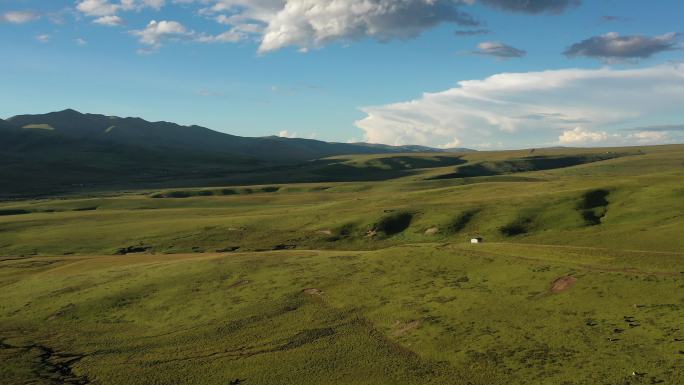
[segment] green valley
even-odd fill
[[[684,382],[684,150],[682,145],[650,147],[454,153],[361,154],[338,156],[302,164],[289,172],[316,177],[303,183],[279,182],[280,173],[265,174],[259,184],[180,188],[132,188],[6,201],[0,204],[0,377],[9,384],[331,384],[675,384]],[[482,245],[469,243],[475,235],[484,238]]]

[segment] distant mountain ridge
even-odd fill
[[[316,140],[274,137],[251,138],[226,134],[198,126],[183,126],[168,122],[151,122],[138,118],[128,118],[82,113],[69,109],[46,114],[20,115],[0,121],[0,193],[0,199],[43,196],[80,191],[93,191],[170,186],[177,187],[194,187],[202,185],[261,184],[299,182],[357,180],[390,178],[410,171],[376,170],[372,173],[342,164],[346,159],[324,159],[334,156],[374,154],[390,154],[428,152],[437,154],[452,151],[419,146],[392,146],[362,143],[330,143]]]
[[[33,130],[49,131],[55,134],[81,140],[93,140],[124,145],[163,150],[181,150],[206,153],[220,153],[238,157],[274,161],[315,159],[338,155],[415,152],[445,152],[445,150],[421,146],[393,146],[362,143],[333,143],[309,139],[270,137],[244,137],[227,134],[196,125],[184,126],[169,122],[150,122],[140,118],[125,118],[95,114],[86,114],[70,109],[61,111],[34,115],[18,115],[8,119],[6,123],[16,127]],[[473,150],[460,149],[464,152]]]

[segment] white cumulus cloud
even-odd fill
[[[50,42],[51,38],[52,37],[48,34],[41,34],[36,36],[36,40],[42,43],[46,43]]]
[[[295,132],[290,132],[287,130],[281,130],[277,135],[278,137],[287,138],[295,138],[297,137],[297,133]]]
[[[435,93],[427,93],[416,99],[392,104],[361,108],[368,115],[355,124],[365,132],[366,141],[393,145],[414,144],[444,146],[457,137],[463,145],[469,146],[501,140],[510,147],[576,141],[588,143],[609,142],[620,129],[626,126],[664,124],[660,120],[663,116],[684,118],[680,108],[684,103],[684,65],[663,65],[648,68],[621,70],[608,68],[596,69],[570,69],[521,73],[503,73],[480,80],[460,81],[457,87]],[[619,135],[626,140],[644,140],[633,135]],[[650,136],[650,140],[667,139]]]
[[[494,41],[484,42],[478,44],[478,49],[472,52],[473,54],[486,55],[495,57],[501,59],[517,58],[526,56],[526,51],[522,50],[500,42]]]
[[[336,40],[349,41],[368,37],[383,41],[394,39],[405,39],[417,36],[423,31],[442,23],[453,23],[465,26],[476,26],[480,23],[472,16],[461,9],[462,4],[472,2],[459,0],[212,0],[198,3],[208,3],[199,13],[211,16],[220,23],[238,27],[251,24],[251,30],[260,40],[259,52],[273,51],[289,46],[299,47],[302,51],[319,47]]]
[[[76,7],[77,10],[89,16],[97,17],[113,15],[121,8],[121,5],[112,3],[107,0],[83,0],[78,3]]]
[[[107,16],[102,16],[93,20],[94,23],[107,26],[114,26],[123,25],[124,23],[123,19],[121,17],[114,15],[109,15]]]
[[[166,4],[166,0],[122,0],[118,1],[106,0],[79,0],[76,5],[76,9],[80,12],[88,16],[100,18],[110,16],[116,16],[117,13],[123,11],[139,11],[148,8],[159,10]],[[110,25],[112,24],[101,23],[100,24]]]
[[[139,30],[135,30],[131,32],[133,35],[138,36],[141,43],[158,49],[164,41],[172,39],[179,39],[186,38],[195,34],[180,23],[175,21],[165,21],[167,20],[157,21],[154,20],[149,22],[145,29]]]
[[[655,143],[662,143],[668,141],[670,138],[670,133],[666,132],[642,131],[644,132],[639,132],[632,134],[626,136],[627,139],[632,139],[640,142]]]
[[[264,53],[288,47],[296,47],[303,52],[337,41],[348,42],[368,38],[383,41],[412,38],[440,24],[448,23],[470,28],[466,34],[487,32],[480,28],[483,23],[479,18],[471,14],[469,6],[475,3],[504,10],[531,14],[540,13],[560,13],[578,4],[580,0],[518,0],[514,2],[495,0],[173,0],[180,10],[205,17],[228,27],[224,33],[210,34],[199,30],[197,42],[237,42],[249,39],[259,43],[259,52]],[[121,25],[120,13],[147,9],[159,10],[168,3],[164,0],[76,0],[76,9],[84,15],[94,18],[97,24],[108,25]],[[504,58],[525,56],[525,51],[499,43],[496,47],[490,46],[479,49],[482,53]]]
[[[593,143],[604,142],[609,138],[609,134],[604,131],[591,131],[581,127],[577,127],[573,129],[565,131],[559,136],[559,143],[565,145],[572,145]]]
[[[335,40],[354,40],[369,36],[383,41],[395,38],[404,39],[414,37],[424,30],[444,22],[451,22],[463,25],[477,25],[477,22],[468,15],[459,10],[453,1],[427,0],[381,0],[377,1],[359,0],[333,1],[329,0],[299,0],[287,2],[284,7],[270,20],[264,33],[260,48],[262,52],[270,51],[293,45],[304,49],[318,47]]]
[[[350,41],[366,38],[373,38],[381,41],[412,38],[424,31],[442,23],[450,23],[468,27],[476,27],[481,24],[480,20],[468,12],[467,6],[478,2],[486,6],[502,10],[532,14],[545,13],[558,14],[579,5],[581,0],[175,0],[179,4],[201,4],[200,14],[211,17],[222,24],[237,26],[247,23],[261,27],[253,33],[260,39],[259,52],[268,52],[291,46],[299,47],[302,51],[319,47],[334,41]],[[506,46],[507,50],[498,52],[508,55],[521,56],[523,52]]]

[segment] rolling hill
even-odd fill
[[[189,189],[128,191],[0,203],[0,376],[3,384],[116,384],[371,385],[684,384],[684,298],[684,187],[684,144],[654,147],[484,152],[468,154],[386,154],[343,156],[312,162],[328,178],[394,176],[392,180],[206,187],[198,184]],[[270,172],[273,178],[283,173],[310,174],[315,169],[287,168]],[[469,244],[474,234],[484,237],[483,244]]]

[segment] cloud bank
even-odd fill
[[[190,31],[183,25],[174,21],[165,21],[167,20],[157,21],[153,20],[143,30],[134,30],[131,33],[139,38],[140,43],[148,46],[153,50],[160,48],[162,43],[168,40],[175,40],[193,37],[194,32]]]
[[[121,17],[114,15],[109,15],[105,16],[102,16],[97,18],[93,20],[93,23],[108,26],[116,26],[123,25],[124,23],[123,19]]]
[[[381,41],[412,38],[440,24],[449,23],[464,27],[478,27],[482,22],[467,11],[467,6],[479,2],[484,5],[506,11],[534,14],[543,13],[560,13],[580,4],[580,0],[176,0],[185,4],[197,3],[202,5],[199,13],[222,24],[243,30],[245,25],[251,26],[250,31],[243,34],[244,38],[252,37],[260,42],[259,51],[265,53],[291,46],[297,47],[303,51],[321,47],[334,41],[352,41],[364,38],[371,38]],[[485,29],[475,29],[462,34],[485,33]]]
[[[148,8],[158,10],[165,6],[167,0],[122,0],[118,1],[104,0],[78,0],[76,4],[76,10],[88,16],[97,18],[117,16],[117,13],[125,11],[139,11]]]
[[[500,42],[493,41],[491,42],[483,42],[478,45],[477,50],[471,52],[474,54],[492,56],[501,59],[517,58],[526,56],[527,52],[525,51]]]
[[[22,24],[37,20],[42,16],[36,12],[25,10],[27,11],[10,11],[0,14],[0,21],[2,21],[14,24]]]
[[[530,144],[545,145],[577,143],[598,145],[629,142],[663,142],[666,137],[635,133],[624,134],[617,128],[624,125],[634,126],[644,122],[644,126],[657,122],[663,116],[676,116],[684,103],[684,65],[664,65],[648,68],[624,70],[606,68],[594,70],[584,69],[573,69],[520,73],[503,73],[480,80],[460,81],[457,87],[442,92],[428,93],[414,100],[381,106],[363,107],[362,111],[368,116],[356,122],[357,127],[363,130],[367,141],[394,145],[415,144],[442,146],[448,143],[460,143],[467,146],[486,147],[495,139],[512,147]]]
[[[592,58],[598,58],[607,61],[611,61],[631,59],[646,59],[658,53],[676,49],[679,36],[677,33],[669,33],[662,35],[650,37],[640,35],[622,36],[614,32],[605,35],[592,37],[575,44],[568,48],[564,53],[567,57],[575,57],[582,56]]]
[[[581,5],[581,0],[481,0],[482,3],[508,11],[530,13],[534,14],[541,13],[561,13],[569,9]]]
[[[462,36],[467,37],[472,36],[485,35],[491,33],[491,31],[487,29],[474,29],[472,30],[457,30],[453,33],[457,36]]]
[[[452,23],[463,26],[476,26],[480,23],[472,16],[462,10],[460,1],[443,0],[318,0],[256,1],[220,0],[212,7],[205,9],[204,13],[221,13],[223,21],[232,20],[233,26],[246,22],[263,24],[259,52],[267,52],[276,50],[289,46],[296,46],[303,50],[320,47],[330,42],[339,40],[350,41],[368,37],[383,41],[394,39],[408,39],[418,35],[425,30],[442,23]]]
[[[471,14],[469,6],[477,3],[507,12],[534,14],[546,13],[557,14],[579,5],[581,0],[173,0],[168,3],[199,16],[212,20],[228,29],[216,35],[198,32],[193,40],[202,43],[256,41],[259,45],[258,52],[265,53],[289,47],[295,47],[304,52],[338,41],[347,42],[368,38],[383,41],[413,38],[438,25],[447,23],[469,28],[457,31],[456,35],[467,36],[488,33],[482,26],[483,22]],[[159,10],[168,4],[166,0],[76,0],[75,9],[94,23],[106,26],[125,26],[124,12],[148,10]],[[495,57],[518,57],[523,51],[514,51],[507,47],[500,47],[506,49],[493,52]],[[179,24],[178,20],[167,20]]]

